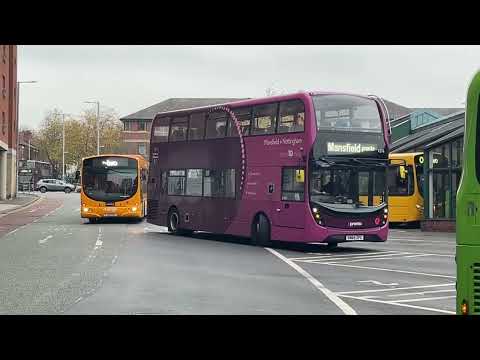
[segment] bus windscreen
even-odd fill
[[[414,190],[413,167],[410,165],[405,166],[403,165],[394,165],[390,167],[389,166],[387,180],[389,191],[389,195],[394,196],[408,196],[413,195]]]
[[[89,198],[99,201],[116,201],[125,200],[131,197],[136,193],[138,186],[138,177],[137,160],[128,158],[118,157],[96,157],[98,158],[85,159],[83,164],[82,181],[83,191]]]
[[[310,193],[311,201],[319,203],[340,204],[349,204],[361,206],[367,206],[373,202],[373,197],[380,197],[382,202],[384,202],[385,190],[385,186],[384,182],[385,172],[384,168],[376,170],[357,168],[359,169],[325,169],[317,167],[311,170],[310,183]]]
[[[317,125],[318,130],[338,130],[375,132],[379,133],[382,131],[380,114],[376,104],[373,100],[357,96],[343,95],[316,95],[312,97],[315,110]]]

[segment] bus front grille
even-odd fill
[[[472,265],[473,283],[473,302],[472,313],[476,314],[480,314],[480,263],[475,263]]]

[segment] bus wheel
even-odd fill
[[[88,218],[88,220],[90,224],[94,224],[97,223],[97,218]]]
[[[177,209],[172,209],[168,214],[167,224],[168,228],[168,231],[174,234],[179,234],[179,228],[178,230],[180,216]]]
[[[338,243],[327,243],[326,248],[328,250],[336,249],[338,247]]]
[[[252,226],[252,233],[251,238],[254,245],[265,247],[271,245],[271,240],[270,225],[268,220],[266,216],[260,213],[255,219]]]

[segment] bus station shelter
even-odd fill
[[[456,194],[460,180],[462,167],[463,142],[465,111],[463,110],[410,129],[407,135],[402,137],[398,136],[392,143],[392,149],[393,153],[417,152],[424,152],[424,180],[422,185],[424,200],[424,218],[421,223],[422,230],[429,231],[455,231],[456,205]],[[403,133],[406,125],[404,120],[401,125]],[[391,129],[395,135],[395,126]]]

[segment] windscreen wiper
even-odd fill
[[[321,158],[316,159],[315,163],[320,166],[325,167],[324,163],[326,166],[330,166],[335,164],[335,163],[328,160],[324,157],[319,157]]]
[[[354,162],[361,165],[367,166],[380,167],[384,168],[388,166],[388,161],[384,163],[385,162],[380,161],[380,159],[376,159],[369,161],[364,161],[367,159],[352,158],[348,158],[349,162]]]

